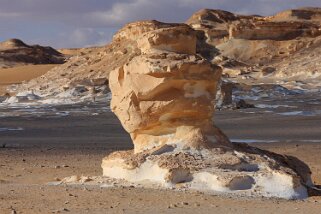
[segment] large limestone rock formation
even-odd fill
[[[132,38],[137,44],[140,54],[130,59],[122,65],[110,72],[109,82],[112,93],[111,109],[118,117],[126,131],[130,134],[134,144],[134,150],[128,151],[114,152],[102,160],[103,175],[136,183],[143,183],[150,182],[163,187],[169,187],[191,189],[214,193],[232,193],[237,195],[291,198],[302,198],[307,197],[307,186],[312,184],[310,178],[310,170],[305,164],[294,158],[279,155],[240,144],[232,144],[227,138],[213,123],[214,103],[217,85],[221,75],[221,68],[211,64],[205,59],[196,53],[196,32],[188,26],[183,24],[166,24],[153,21],[130,23],[113,38],[119,40]]]

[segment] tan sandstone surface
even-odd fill
[[[0,96],[3,94],[7,93],[7,89],[10,85],[15,84],[20,84],[24,82],[26,82],[43,75],[48,71],[58,65],[52,64],[46,64],[44,65],[29,65],[17,66],[10,68],[4,68],[0,69]]]
[[[200,53],[212,60],[220,62],[225,67],[224,72],[229,75],[235,76],[241,74],[241,70],[249,70],[247,72],[260,71],[266,67],[275,63],[288,64],[294,64],[296,60],[292,58],[292,55],[305,50],[311,52],[315,46],[320,47],[320,37],[321,33],[320,26],[321,21],[320,8],[301,8],[297,9],[284,11],[273,16],[266,17],[258,16],[247,16],[234,14],[226,11],[205,9],[195,13],[187,22],[190,26],[199,31],[199,45]],[[300,66],[307,71],[306,78],[311,77],[320,76],[320,71],[317,63],[311,60],[310,64],[314,64],[313,68],[310,66]],[[286,71],[279,66],[275,65],[276,78],[283,78],[289,75],[294,77],[297,73],[297,69],[293,71],[289,69]]]

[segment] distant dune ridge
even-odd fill
[[[65,55],[50,47],[45,47],[38,45],[27,45],[22,41],[18,39],[10,39],[0,43],[0,95],[5,94],[6,92],[6,87],[11,84],[19,84],[25,81],[28,81],[44,74],[49,70],[59,64],[63,64],[67,58]]]
[[[274,84],[276,80],[286,81],[284,84],[294,88],[292,80],[313,81],[320,79],[321,73],[320,61],[321,45],[321,8],[301,8],[281,12],[273,16],[264,17],[257,15],[240,15],[220,10],[203,9],[195,13],[186,21],[186,25],[192,28],[197,35],[197,44],[196,53],[200,55],[216,65],[223,66],[223,76],[228,79],[235,78],[241,83],[250,84],[259,83],[264,80]],[[105,82],[100,79],[108,79],[110,72],[139,54],[141,50],[137,49],[137,39],[144,33],[138,31],[135,38],[125,38],[125,30],[131,28],[132,24],[128,24],[117,33],[110,44],[100,47],[77,49],[61,49],[65,54],[75,55],[62,65],[54,68],[44,75],[20,86],[17,91],[24,91],[33,89],[35,93],[47,96],[56,95],[78,87],[85,88],[84,97],[93,92],[93,82]],[[11,40],[1,44],[3,48],[7,46],[22,51],[35,46],[27,46],[19,40]],[[51,57],[39,61],[44,63],[60,61],[59,55],[54,51],[47,48],[47,52]],[[152,21],[148,28],[143,29],[145,33],[156,28],[166,28],[168,24]],[[307,85],[314,88],[315,83]],[[23,55],[22,59],[30,58]],[[136,22],[138,25],[145,22]]]

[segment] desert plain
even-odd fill
[[[105,112],[98,115],[90,115],[96,112],[94,107],[90,113],[74,113],[75,115],[65,117],[50,115],[40,117],[18,116],[7,118],[1,118],[1,126],[16,128],[21,127],[25,130],[1,133],[0,145],[6,145],[0,149],[1,173],[0,213],[10,213],[12,209],[19,213],[151,213],[214,213],[219,212],[232,213],[306,213],[306,209],[311,213],[320,213],[321,205],[321,197],[316,195],[304,200],[293,200],[258,198],[239,198],[215,196],[196,192],[185,192],[169,190],[161,190],[130,187],[120,187],[102,188],[90,185],[66,186],[52,186],[47,183],[73,175],[81,175],[90,176],[101,175],[101,159],[111,151],[132,149],[132,145],[129,137],[113,114],[109,112]],[[294,156],[302,160],[311,167],[313,181],[317,184],[321,184],[321,147],[320,142],[313,142],[311,135],[315,139],[319,139],[321,134],[319,123],[320,117],[277,116],[264,113],[258,116],[250,115],[238,111],[228,112],[216,113],[217,123],[227,134],[231,138],[240,141],[250,139],[261,141],[278,141],[266,143],[251,143],[251,145],[271,151]],[[72,111],[74,107],[58,109],[57,111]],[[242,128],[238,127],[241,122]]]

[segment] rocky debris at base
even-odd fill
[[[289,199],[302,199],[308,197],[306,185],[312,185],[310,178],[310,169],[302,162],[293,157],[283,156],[261,150],[241,144],[236,144],[231,148],[192,149],[182,149],[178,146],[172,150],[161,147],[153,150],[147,150],[141,153],[127,152],[122,152],[118,157],[114,156],[105,158],[102,165],[105,176],[140,184],[151,183],[158,185],[158,188],[172,188],[196,190],[211,194],[217,194],[252,197],[264,196],[265,197],[273,197]],[[165,144],[163,147],[169,147]]]

